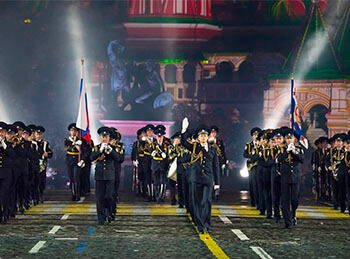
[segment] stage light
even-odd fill
[[[26,19],[25,18],[24,23],[29,23],[27,24],[31,23],[31,20],[30,19]]]
[[[247,166],[245,165],[240,171],[240,173],[241,177],[245,178],[249,177],[249,172]]]

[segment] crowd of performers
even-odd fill
[[[300,137],[294,130],[287,127],[273,130],[272,129],[264,130],[256,127],[251,130],[252,141],[246,144],[243,155],[247,160],[247,165],[249,172],[249,182],[251,206],[256,208],[260,211],[260,215],[265,215],[269,220],[273,216],[277,224],[281,218],[280,209],[282,209],[282,213],[286,229],[297,224],[296,211],[298,206],[300,191],[301,175],[300,164],[304,162],[304,150],[298,140]]]
[[[177,132],[169,139],[165,137],[165,127],[162,125],[154,126],[150,124],[138,130],[138,140],[133,144],[132,157],[134,168],[134,190],[139,194],[143,196],[150,202],[164,202],[167,186],[170,188],[171,205],[178,204],[180,208],[184,208],[190,214],[200,233],[208,232],[210,228],[211,206],[214,193],[218,194],[220,187],[220,179],[221,171],[227,163],[224,146],[223,142],[217,138],[218,129],[215,125],[209,128],[203,124],[196,129],[188,129],[189,123],[186,117],[182,126],[182,130]],[[178,192],[178,202],[176,199],[176,189]]]
[[[251,130],[252,141],[246,144],[243,155],[247,160],[247,165],[249,172],[249,182],[251,206],[255,207],[260,211],[260,215],[266,215],[270,220],[273,216],[277,224],[281,220],[280,209],[282,209],[282,214],[286,228],[297,225],[296,211],[298,207],[300,193],[301,175],[300,164],[304,163],[304,147],[299,143],[300,136],[292,129],[285,127],[273,130],[269,129],[264,131],[256,127]],[[344,133],[335,135],[330,139],[321,136],[315,143],[317,149],[313,152],[312,159],[314,186],[313,190],[316,194],[318,200],[324,200],[332,198],[334,209],[338,209],[340,206],[340,211],[344,213],[346,209],[346,200],[349,209],[350,205],[350,136]]]
[[[315,193],[317,201],[332,201],[335,210],[340,209],[340,211],[344,213],[347,206],[350,214],[350,131],[347,133],[336,134],[329,139],[326,137],[320,137],[315,142],[316,150],[313,152],[311,161],[313,170],[313,192]]]
[[[18,212],[23,213],[31,207],[44,202],[44,192],[46,184],[46,172],[48,159],[52,157],[53,153],[48,142],[42,139],[45,129],[41,126],[30,125],[26,126],[23,122],[18,121],[12,124],[7,124],[0,121],[0,223],[6,224],[10,218],[15,218]]]

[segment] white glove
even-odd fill
[[[2,139],[1,144],[1,145],[5,150],[7,148],[7,144],[6,144],[4,139]]]
[[[152,153],[151,153],[152,158],[153,157],[158,153],[154,150]]]
[[[102,153],[106,147],[107,144],[106,143],[102,143],[100,149],[100,153]]]
[[[163,152],[162,151],[161,155],[164,160],[166,158],[166,154]]]
[[[109,145],[107,145],[105,149],[107,154],[110,154],[112,151],[112,147]]]
[[[182,125],[182,131],[181,132],[182,134],[186,132],[189,125],[189,122],[187,117],[186,116],[183,120]]]
[[[288,146],[287,151],[288,152],[293,150],[293,145],[291,142]]]
[[[318,172],[321,172],[321,167],[318,167]]]
[[[215,138],[213,137],[211,137],[207,140],[210,142],[215,142]]]
[[[225,169],[226,164],[223,164],[221,168],[224,169]]]
[[[134,160],[136,161],[133,161],[133,165],[136,167],[138,167],[139,163],[138,160]]]
[[[86,165],[85,164],[84,160],[82,160],[78,162],[78,166],[81,168],[82,168]]]
[[[142,141],[146,141],[147,139],[144,135],[141,139]]]
[[[220,185],[214,185],[214,190],[219,190],[220,189]]]
[[[82,141],[80,140],[79,140],[74,143],[77,145],[82,145]]]

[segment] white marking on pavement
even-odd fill
[[[220,212],[222,215],[234,217],[239,217],[239,214],[236,209],[232,208],[232,206],[224,205],[216,205],[216,207]]]
[[[115,230],[115,232],[122,233],[134,233],[137,231],[129,230]]]
[[[69,216],[69,214],[64,214],[61,218],[61,220],[67,220]]]
[[[40,241],[28,252],[31,254],[37,253],[44,245],[46,242],[47,241]]]
[[[231,230],[239,239],[243,241],[250,240],[241,230],[237,229],[231,229]]]
[[[75,241],[79,239],[77,238],[55,238],[55,240],[62,240],[71,241]]]
[[[231,220],[227,217],[225,216],[219,216],[219,217],[222,221],[224,224],[232,224]]]
[[[327,218],[327,216],[323,213],[319,211],[313,209],[309,206],[302,206],[304,207],[300,207],[299,210],[304,212],[308,214],[310,217],[315,218]]]
[[[132,215],[150,215],[150,207],[148,206],[134,206],[132,211]]]
[[[186,215],[185,210],[186,209],[182,208],[176,207],[176,211],[177,215]]]
[[[50,234],[54,234],[62,227],[60,226],[55,226],[47,233]]]
[[[83,201],[87,198],[84,197],[80,197],[82,198],[77,202],[80,203],[85,202]]]
[[[252,246],[249,247],[261,258],[264,259],[272,259],[272,257],[260,247]]]

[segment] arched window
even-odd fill
[[[196,66],[194,64],[188,63],[184,66],[183,75],[183,79],[184,83],[194,83],[195,81],[196,70]]]
[[[233,77],[234,66],[231,62],[225,61],[222,62],[216,65],[216,76],[220,82],[231,82]]]
[[[247,61],[245,61],[240,65],[239,70],[239,81],[244,82],[251,82],[256,80],[255,75],[254,66],[251,62]]]
[[[166,64],[165,71],[165,81],[168,83],[175,83],[177,82],[176,78],[177,68],[175,65],[171,64],[167,65]]]

